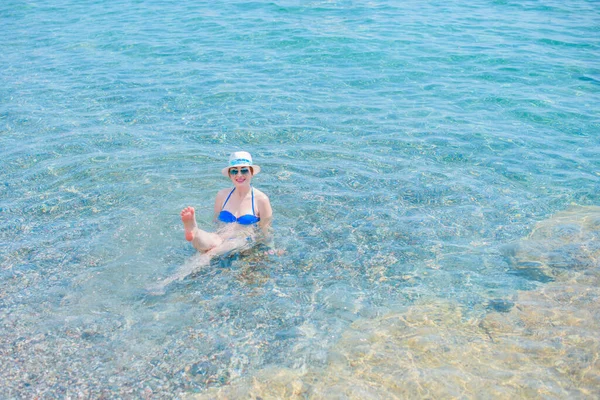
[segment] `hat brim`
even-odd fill
[[[261,170],[261,167],[257,165],[240,164],[242,165],[230,166],[226,167],[222,169],[222,173],[225,177],[229,177],[229,173],[228,172],[230,168],[245,167],[247,167],[252,168],[253,172],[253,176],[258,174]]]

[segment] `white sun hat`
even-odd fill
[[[235,167],[252,167],[253,175],[255,175],[259,173],[261,169],[259,165],[254,165],[250,153],[243,151],[236,152],[232,152],[229,158],[228,166],[222,169],[222,174],[227,177],[230,176],[228,172],[230,168]]]

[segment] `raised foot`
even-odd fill
[[[187,241],[192,241],[194,238],[194,231],[197,226],[195,218],[195,211],[193,207],[186,207],[181,212],[181,218],[184,225],[185,237]]]

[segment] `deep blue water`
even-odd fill
[[[200,2],[150,1],[4,1],[0,7],[0,269],[1,362],[2,398],[40,394],[51,397],[80,392],[111,397],[196,392],[235,381],[267,366],[299,368],[325,364],[328,351],[352,322],[430,299],[451,299],[475,315],[486,312],[485,303],[511,298],[517,290],[532,290],[553,279],[536,271],[514,271],[502,249],[526,236],[537,222],[572,205],[600,205],[600,7],[596,1],[254,1]],[[193,261],[194,251],[184,239],[178,211],[189,204],[197,208],[199,224],[211,230],[213,195],[229,182],[219,174],[230,151],[249,150],[264,170],[252,182],[270,196],[275,215],[276,243],[286,254],[269,258],[254,254],[215,261],[211,267],[173,286],[161,297],[146,296],[143,288]]]

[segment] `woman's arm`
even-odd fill
[[[269,198],[266,195],[262,194],[259,201],[259,214],[260,220],[259,225],[263,231],[263,233],[267,234],[269,227],[270,229],[273,214]]]
[[[259,215],[260,219],[259,224],[263,234],[263,243],[270,249],[264,254],[279,255],[284,254],[285,250],[281,249],[275,249],[274,238],[272,233],[271,226],[273,218],[273,214],[269,198],[262,193],[258,202],[259,206]]]
[[[216,221],[221,210],[223,202],[224,202],[224,196],[227,190],[228,189],[221,189],[217,194],[215,199],[214,208],[214,220]]]
[[[264,239],[264,243],[271,248],[273,244],[273,238],[271,232],[271,227],[273,215],[272,209],[269,198],[262,191],[258,201],[259,210],[258,216],[260,217],[259,226],[261,228]]]

